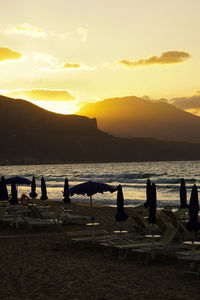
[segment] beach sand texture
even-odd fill
[[[124,260],[119,260],[115,254],[109,257],[104,257],[104,251],[100,246],[91,244],[81,249],[78,244],[74,243],[67,239],[63,233],[58,231],[56,227],[39,228],[29,231],[22,227],[18,229],[7,227],[0,227],[0,299],[39,300],[83,300],[103,300],[162,299],[170,300],[179,299],[199,299],[200,291],[199,276],[183,275],[183,267],[177,259],[173,258],[159,257],[148,265],[138,264],[133,253]],[[111,231],[119,228],[119,224],[115,222],[114,217],[116,212],[115,208],[100,206],[94,206],[94,214],[96,218],[100,223],[99,228]],[[89,215],[89,208],[87,205],[71,204],[73,214]],[[80,230],[80,225],[74,225],[68,224],[64,226],[68,231],[76,230]],[[126,229],[131,230],[131,218],[129,218],[124,226]],[[129,213],[129,209],[125,210]]]

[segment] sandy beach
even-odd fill
[[[62,300],[66,299],[73,300],[105,300],[158,299],[199,299],[200,288],[198,276],[183,274],[183,265],[174,257],[169,257],[159,256],[153,261],[146,265],[138,263],[134,254],[129,255],[125,260],[118,259],[116,254],[105,258],[103,248],[97,245],[90,244],[83,248],[69,240],[55,225],[48,227],[33,228],[30,232],[27,228],[21,227],[18,229],[4,226],[0,228],[0,235],[1,239],[0,244],[0,268],[1,272],[0,281],[1,299],[12,299],[27,300],[31,299],[40,300],[51,300],[55,299]],[[115,208],[100,206],[94,206],[94,214],[96,218],[100,223],[99,228],[106,229],[110,232],[119,228],[119,224],[115,221],[114,217],[116,210]],[[78,214],[88,216],[90,212],[88,205],[83,205],[75,203],[70,205],[73,214]],[[65,231],[80,230],[82,225],[65,224]],[[129,231],[132,231],[132,222],[130,217],[123,226]],[[125,212],[130,213],[132,208],[128,208]]]

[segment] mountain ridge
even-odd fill
[[[78,114],[84,115],[92,118],[95,115],[99,129],[116,136],[125,137],[150,137],[170,141],[179,141],[200,142],[200,117],[193,115],[165,102],[154,102],[133,96],[126,97],[111,98],[96,102],[87,104],[78,111]]]
[[[115,137],[104,132],[98,129],[96,119],[90,119],[84,116],[64,115],[49,112],[24,100],[17,100],[0,96],[0,124],[1,128],[0,139],[0,165],[33,164],[80,163],[117,162],[146,161],[185,160],[200,160],[200,143],[196,144],[183,142],[170,142],[157,140],[153,138],[146,138],[142,137],[128,138]]]

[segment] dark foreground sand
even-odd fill
[[[101,247],[92,245],[87,246],[82,249],[77,245],[67,240],[65,236],[55,228],[47,228],[33,229],[32,231],[22,228],[18,230],[6,227],[1,229],[0,250],[0,299],[39,300],[69,300],[77,300],[81,299],[90,300],[107,299],[105,300],[160,299],[170,300],[181,299],[200,299],[200,277],[193,275],[183,275],[183,266],[174,258],[159,257],[154,261],[147,265],[138,264],[134,255],[128,256],[126,260],[120,260],[114,255],[110,257],[105,257]],[[111,231],[120,227],[114,220],[115,208],[95,207],[94,211],[97,218],[101,223],[100,227],[105,228]],[[89,215],[89,207],[72,204],[72,212],[78,214]],[[70,231],[74,229],[80,229],[80,225],[72,225],[68,224],[65,228]],[[128,220],[126,228],[131,229],[131,220]],[[4,239],[1,235],[10,235],[15,235]]]

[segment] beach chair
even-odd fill
[[[150,227],[146,220],[147,219],[143,219],[145,218],[139,214],[135,214],[130,216],[132,218],[133,222],[132,227],[133,225],[133,229],[137,232],[141,234],[148,234],[150,231]]]
[[[184,239],[188,239],[190,237],[190,233],[189,232],[186,228],[184,223],[183,223],[181,218],[180,218],[184,212],[182,211],[181,213],[177,211],[176,213],[170,210],[162,210],[161,213],[161,215],[164,214],[168,223],[168,224],[172,224],[173,226],[177,228],[179,234],[176,236],[180,238],[180,240]],[[186,211],[183,209],[182,209],[182,210]]]
[[[81,224],[82,226],[91,221],[91,217],[80,215],[75,215],[65,211],[66,212],[62,212],[61,217],[61,218],[63,222],[63,223],[68,224]]]
[[[27,210],[24,210],[19,204],[17,205],[11,205],[6,207],[2,207],[0,210],[0,221],[3,225],[7,224],[11,226],[16,226],[14,227],[19,228],[19,225],[22,224],[26,224],[26,221],[24,217],[23,212],[26,211],[27,213]]]
[[[50,226],[55,225],[55,222],[54,222],[50,220],[39,219],[39,218],[24,217],[24,219],[29,228],[30,229],[31,229],[35,226]]]
[[[177,232],[177,229],[174,227],[170,225],[164,233],[159,242],[153,242],[155,241],[149,242],[148,243],[145,239],[144,241],[139,243],[138,242],[130,243],[126,243],[128,242],[117,244],[119,243],[113,243],[109,246],[113,249],[111,250],[116,249],[118,252],[118,258],[123,259],[125,259],[127,256],[129,251],[133,249],[146,249],[149,247],[157,247],[157,249],[160,249],[165,247],[169,247],[169,246],[172,242]],[[107,247],[110,245],[106,245]]]
[[[192,254],[186,255],[182,255],[178,257],[179,261],[183,262],[184,266],[184,270],[183,273],[186,274],[191,274],[200,275],[200,253],[196,254],[190,255]]]
[[[91,236],[91,231],[92,233],[91,229],[89,230],[88,228],[87,230],[77,231],[69,231],[71,232],[66,231],[65,233],[67,237],[72,239],[73,238],[78,238]],[[106,230],[96,230],[95,233],[96,231],[96,235],[104,235],[108,234],[108,231]]]
[[[44,215],[41,213],[37,207],[38,206],[28,205],[28,209],[29,209],[31,214],[34,218],[43,219],[44,219]]]

